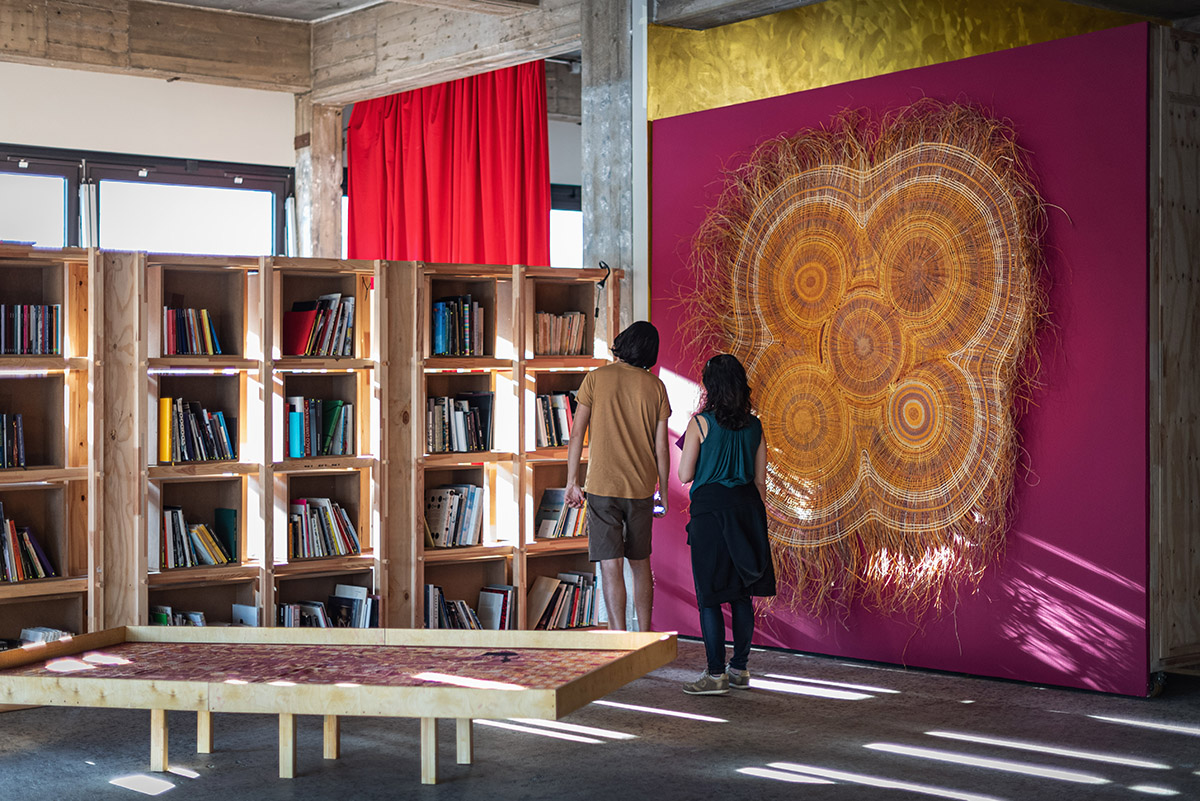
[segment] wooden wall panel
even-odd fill
[[[306,23],[132,0],[0,0],[0,60],[156,77],[177,78],[217,84],[293,92],[307,91],[311,82],[310,24]]]
[[[537,10],[506,16],[474,14],[395,3],[386,3],[313,25],[313,103],[334,105],[383,96],[572,51],[579,49],[581,0],[543,0]]]

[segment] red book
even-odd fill
[[[306,355],[311,333],[318,316],[318,311],[314,309],[307,311],[285,311],[282,315],[282,329],[281,352],[284,356],[301,355]]]

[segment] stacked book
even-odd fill
[[[287,401],[287,429],[286,446],[288,458],[300,458],[316,456],[349,456],[355,454],[354,415],[354,404],[341,400],[310,399],[299,396],[288,396]]]
[[[484,628],[474,610],[463,600],[445,599],[442,587],[426,584],[425,589],[425,629],[465,629],[478,630]]]
[[[546,488],[543,492],[535,517],[535,537],[545,539],[587,536],[586,520],[586,499],[583,506],[578,508],[565,504],[565,488]]]
[[[539,576],[529,592],[529,622],[535,630],[548,630],[596,626],[596,577],[593,573],[578,571],[560,572],[557,577]]]
[[[469,295],[441,298],[434,302],[432,309],[432,351],[434,356],[484,356],[483,338],[484,320],[483,307]]]
[[[57,575],[54,567],[31,528],[26,526],[18,527],[13,519],[5,516],[3,505],[0,502],[0,581],[13,582],[53,577]]]
[[[295,302],[291,311],[283,312],[281,349],[284,356],[310,356],[341,357],[354,355],[354,334],[355,298],[351,296],[344,297],[339,293],[331,293],[320,296],[317,300]]]
[[[167,605],[153,605],[150,609],[148,618],[150,625],[181,626],[207,626],[206,615],[201,611],[176,610]]]
[[[0,355],[62,355],[61,319],[61,305],[0,304]]]
[[[436,453],[484,451],[492,448],[492,415],[493,393],[484,391],[460,393],[452,397],[431,397],[427,399],[427,410],[426,453]]]
[[[3,450],[0,454],[0,469],[17,468],[26,466],[23,418],[22,413],[0,413],[0,446]]]
[[[218,355],[222,353],[214,324],[207,309],[173,308],[163,307],[163,354],[167,356],[180,355]]]
[[[149,569],[156,570],[229,564],[234,561],[232,541],[233,536],[222,527],[220,535],[205,523],[189,524],[186,520],[182,508],[177,506],[163,506],[162,527],[157,546],[148,549]],[[226,521],[231,513],[236,520],[236,510],[215,510]]]
[[[364,628],[378,627],[379,596],[369,594],[368,589],[362,586],[337,584],[333,595],[329,596],[324,606],[332,627],[341,627]]]
[[[237,423],[234,417],[227,418],[222,410],[210,413],[199,401],[188,401],[182,398],[161,397],[159,401],[159,462],[163,463],[237,459]]]
[[[277,605],[278,613],[278,625],[285,627],[308,627],[329,628],[333,625],[323,602],[319,601],[300,601],[291,603],[281,603]]]
[[[482,487],[469,484],[454,484],[427,489],[425,500],[425,517],[428,538],[425,544],[430,547],[453,547],[478,545],[481,541],[483,519],[485,515],[484,492]]]
[[[490,584],[481,588],[477,607],[479,620],[483,628],[494,630],[511,630],[517,628],[516,613],[516,587],[511,585],[497,584]]]
[[[534,408],[535,418],[535,442],[537,447],[560,447],[568,444],[569,436],[573,423],[573,409],[575,404],[573,393],[557,392],[543,395],[536,395]]]
[[[586,317],[583,312],[569,311],[562,314],[555,314],[544,312],[537,312],[534,334],[534,353],[539,356],[549,356],[556,355],[575,356],[584,354],[584,336],[586,324]]]
[[[290,559],[301,559],[353,555],[361,552],[359,537],[349,515],[338,503],[326,498],[301,498],[292,501],[289,508],[288,539]]]

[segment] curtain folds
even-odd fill
[[[469,78],[354,104],[347,137],[349,180],[348,254],[352,258],[379,258],[460,263],[549,265],[550,188],[544,63],[538,61]]]

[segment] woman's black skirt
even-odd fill
[[[707,484],[695,490],[691,498],[690,519],[687,528],[698,605],[702,607],[718,605],[738,598],[776,595],[776,584],[767,533],[767,520],[765,508],[756,486],[749,484],[731,488],[718,484]]]

